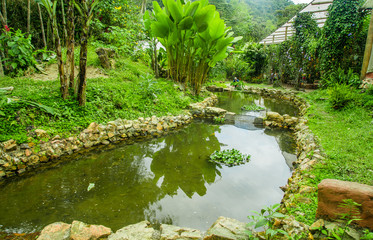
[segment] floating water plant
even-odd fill
[[[266,109],[262,107],[255,104],[251,104],[249,105],[245,105],[241,107],[242,110],[251,111],[259,111],[264,110]]]
[[[246,155],[241,153],[239,150],[235,149],[229,149],[231,150],[216,151],[210,155],[210,162],[213,162],[226,165],[229,166],[235,166],[243,164],[249,161],[250,157],[250,155]]]

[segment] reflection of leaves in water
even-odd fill
[[[274,136],[281,150],[289,153],[295,153],[296,144],[294,138],[294,137],[291,131],[287,131],[283,129],[266,129],[264,133],[270,136]]]
[[[153,160],[151,164],[151,170],[156,176],[154,180],[156,183],[163,175],[164,179],[162,186],[162,191],[172,195],[176,194],[179,187],[190,199],[195,192],[201,196],[205,195],[207,190],[205,184],[206,183],[210,184],[214,182],[217,174],[219,174],[217,169],[207,161],[209,155],[216,150],[220,150],[220,145],[217,138],[212,134],[215,130],[215,127],[202,124],[194,124],[186,129],[184,133],[172,136],[165,139],[167,146],[154,154]],[[209,141],[206,140],[208,136]]]

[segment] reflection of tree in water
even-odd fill
[[[171,195],[175,195],[179,187],[190,199],[195,192],[201,196],[205,195],[207,190],[205,184],[206,183],[210,184],[215,182],[216,174],[220,176],[220,172],[215,168],[217,167],[207,161],[209,155],[216,150],[220,150],[220,144],[214,133],[216,130],[216,126],[201,124],[194,124],[187,128],[181,133],[172,136],[165,139],[166,146],[154,154],[151,165],[151,169],[155,176],[154,181],[158,183],[163,194]]]
[[[296,144],[294,139],[293,134],[290,130],[288,131],[287,131],[283,129],[265,129],[265,131],[264,131],[266,135],[273,136],[275,137],[281,150],[281,151],[290,153],[294,154],[295,152]]]
[[[31,231],[37,227],[42,227],[52,222],[61,221],[70,222],[76,219],[85,222],[102,224],[117,229],[123,226],[141,221],[146,217],[151,218],[150,206],[162,199],[168,194],[172,196],[180,188],[190,198],[195,192],[203,196],[206,192],[205,183],[213,183],[220,173],[213,164],[208,163],[207,156],[215,150],[219,150],[219,143],[214,134],[216,127],[204,124],[193,124],[176,134],[172,134],[167,137],[120,147],[110,150],[102,150],[86,153],[81,156],[75,156],[76,160],[18,181],[11,182],[1,188],[7,195],[0,196],[0,204],[7,207],[0,216],[0,221],[4,228],[16,228],[20,226]],[[95,187],[87,192],[87,188],[90,183],[94,183]],[[170,222],[170,219],[163,219],[162,222]],[[162,185],[159,180],[163,179]]]

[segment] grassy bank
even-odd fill
[[[18,143],[26,141],[34,129],[40,128],[49,132],[52,136],[58,134],[65,137],[79,132],[93,122],[103,123],[120,118],[125,119],[134,119],[140,117],[171,115],[179,114],[184,109],[193,101],[193,97],[178,90],[171,81],[160,79],[154,79],[150,69],[144,64],[140,62],[132,62],[130,59],[117,59],[115,70],[108,71],[109,78],[87,79],[87,102],[85,107],[79,107],[72,91],[70,99],[64,101],[60,96],[59,89],[60,85],[58,80],[48,81],[43,81],[24,78],[0,78],[0,88],[13,86],[14,90],[11,95],[6,96],[19,100],[7,105],[3,95],[3,101],[0,106],[0,141],[15,139]]]
[[[371,108],[366,106],[366,102],[371,100],[373,96],[353,92],[355,99],[342,109],[336,110],[332,107],[327,90],[319,90],[308,93],[301,94],[311,105],[305,117],[309,120],[309,127],[315,135],[325,154],[325,159],[311,170],[305,174],[308,176],[304,182],[299,184],[315,187],[324,179],[337,179],[345,181],[351,181],[369,185],[373,185],[373,125],[372,112]],[[317,192],[305,193],[300,196],[294,196],[300,199],[309,198],[311,202],[306,202],[298,201],[295,207],[288,210],[300,221],[311,224],[315,221],[317,206]]]

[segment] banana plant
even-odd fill
[[[167,50],[168,66],[168,72],[170,77],[175,81],[191,86],[196,94],[198,95],[203,84],[206,80],[210,69],[216,65],[216,63],[227,57],[232,43],[241,39],[232,37],[233,34],[221,18],[214,5],[209,5],[207,0],[200,0],[193,2],[188,0],[184,3],[180,0],[162,0],[164,6],[163,10],[156,1],[153,2],[153,10],[154,20],[151,20],[151,28],[153,36],[157,37],[160,42]]]
[[[80,54],[79,71],[79,75],[78,80],[76,86],[76,91],[78,100],[80,106],[84,106],[86,102],[86,80],[87,58],[87,51],[89,27],[94,15],[94,10],[100,0],[81,0],[81,4],[74,0],[74,5],[78,12],[81,17],[82,25],[81,42]]]

